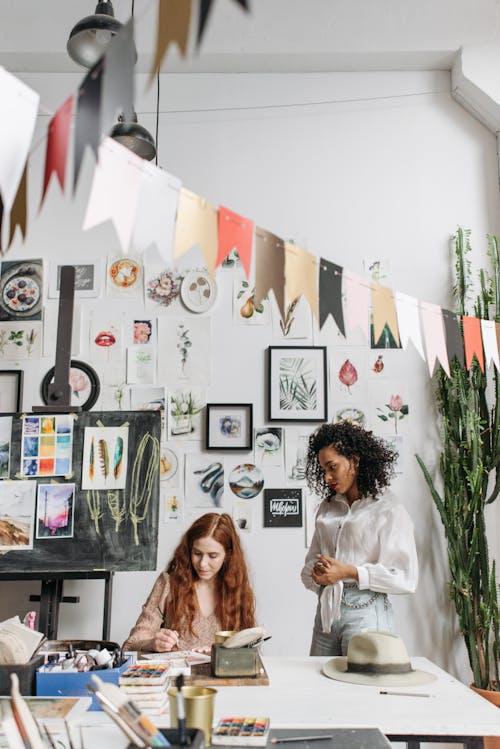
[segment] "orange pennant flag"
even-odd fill
[[[315,317],[319,320],[318,268],[317,258],[307,251],[291,242],[285,242],[285,278],[287,297],[287,302],[290,303],[302,295],[306,298]]]
[[[468,316],[462,316],[463,326],[464,344],[467,370],[471,368],[473,357],[475,355],[482,372],[484,372],[484,361],[481,332],[480,319]]]
[[[237,214],[222,206],[219,207],[218,236],[218,251],[216,263],[216,268],[220,265],[232,250],[236,249],[240,260],[243,266],[247,278],[249,277],[251,264],[252,252],[253,232],[254,222]]]
[[[386,325],[387,325],[399,348],[400,342],[396,306],[392,289],[388,287],[377,284],[371,284],[371,297],[374,333],[374,346],[378,343]]]
[[[160,70],[162,62],[170,44],[176,42],[182,56],[186,58],[191,14],[191,0],[158,0],[158,14],[156,47],[153,68],[150,75],[148,86],[155,79]]]
[[[207,267],[211,276],[215,272],[218,241],[218,225],[217,210],[203,198],[184,188],[180,188],[174,246],[174,257],[180,256],[196,245],[200,247]]]
[[[255,234],[256,248],[254,304],[258,306],[272,288],[283,321],[285,317],[285,252],[283,239],[261,228],[257,228]]]
[[[24,169],[11,212],[10,221],[10,233],[8,247],[12,244],[16,228],[19,227],[24,240],[26,234],[27,212],[27,178],[28,162],[26,162]]]

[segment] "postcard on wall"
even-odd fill
[[[127,319],[127,342],[132,345],[156,345],[156,319],[152,318],[139,317],[135,317],[131,319]]]
[[[44,305],[43,316],[43,357],[54,357],[56,349],[59,309],[58,304],[54,303]],[[81,307],[74,304],[73,311],[71,347],[71,357],[75,358],[80,355],[81,341]]]
[[[303,428],[287,427],[286,432],[285,453],[286,475],[287,483],[305,484],[305,478],[306,460],[309,437],[313,430],[306,425]]]
[[[162,443],[160,446],[160,484],[164,485],[170,489],[182,486],[182,473],[181,469],[184,459],[184,450],[179,444],[171,442],[167,444]]]
[[[177,522],[181,520],[183,514],[182,512],[183,500],[180,492],[174,492],[165,486],[160,484],[160,505],[163,509],[163,523]]]
[[[121,362],[122,356],[123,335],[122,330],[122,319],[120,315],[113,318],[108,318],[95,313],[91,313],[89,324],[89,356],[92,362],[106,366],[113,362],[116,363]]]
[[[43,286],[43,262],[40,258],[35,260],[11,261],[2,261],[0,268],[0,321],[10,321],[15,320],[20,322],[35,321],[40,321],[42,316]]]
[[[30,477],[43,476],[67,476],[72,472],[73,416],[65,415],[47,415],[39,416],[33,415],[25,416],[22,421],[21,464],[21,475]]]
[[[74,515],[75,483],[58,484],[38,484],[37,511],[36,539],[72,538],[74,534]]]
[[[84,437],[81,486],[82,490],[124,489],[126,485],[128,462],[128,438],[129,430],[127,425],[120,427],[86,427],[84,431]]]
[[[243,500],[234,500],[232,514],[235,525],[240,531],[251,532],[253,528],[254,503]]]
[[[41,357],[42,347],[42,322],[34,321],[36,322],[0,322],[0,360],[14,361],[29,359],[37,359]]]
[[[158,319],[158,370],[161,374],[163,381],[170,383],[187,383],[205,386],[210,384],[211,376],[211,321],[209,317],[162,317]]]
[[[284,431],[282,427],[259,427],[254,429],[254,454],[255,464],[266,467],[278,467],[283,465],[284,443]]]
[[[109,260],[107,270],[107,285],[106,289],[109,296],[124,298],[133,298],[137,299],[142,298],[143,292],[143,270],[141,262],[137,259],[133,257],[118,256]]]
[[[285,318],[282,320],[277,304],[271,304],[273,337],[281,339],[305,339],[312,340],[312,313],[309,305],[305,297],[302,295],[286,305],[285,312]]]
[[[165,387],[161,386],[147,385],[143,386],[139,385],[132,385],[130,388],[130,410],[154,410],[165,411],[166,397]]]
[[[194,453],[185,454],[185,507],[218,508],[222,506],[222,502],[224,491],[224,469],[222,460],[218,460],[212,456]]]
[[[348,421],[361,427],[365,428],[369,428],[369,420],[368,416],[369,410],[364,402],[355,400],[348,404],[334,404],[334,409],[331,422]]]
[[[156,349],[152,346],[129,346],[127,349],[127,383],[132,384],[149,385],[154,383],[156,370]]]
[[[100,296],[103,276],[103,263],[102,258],[91,258],[85,262],[79,263],[71,263],[75,269],[75,298],[94,298]],[[64,263],[56,262],[51,262],[48,294],[49,298],[58,298],[60,291],[60,281],[61,269]]]
[[[12,416],[0,416],[0,479],[9,478],[10,472],[10,452],[12,425]]]
[[[174,309],[180,306],[179,298],[180,290],[180,278],[175,270],[168,268],[163,264],[146,264],[144,267],[144,283],[145,305],[147,309],[157,314],[162,312],[167,309]]]
[[[174,389],[168,392],[168,415],[167,422],[168,438],[183,440],[201,440],[203,436],[202,431],[202,417],[206,402],[205,390],[197,387],[193,386],[192,387],[180,388]]]
[[[332,396],[332,401],[336,403],[340,402],[345,403],[360,397],[367,385],[367,358],[366,347],[351,347],[345,346],[342,348],[332,348],[330,351],[330,384]]]
[[[12,550],[24,550],[33,548],[34,525],[36,497],[36,481],[2,481],[0,485],[0,553]]]
[[[266,296],[260,303],[256,304],[254,296],[255,290],[253,286],[245,279],[235,279],[233,283],[233,320],[234,324],[249,325],[269,325],[271,318],[271,308],[269,300]]]
[[[407,433],[411,426],[411,413],[407,383],[394,380],[387,380],[374,383],[371,388],[370,398],[371,404],[371,424],[380,435],[398,435]]]
[[[264,489],[264,527],[302,527],[302,490],[299,488],[289,488],[285,489]]]

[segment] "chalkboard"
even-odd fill
[[[87,411],[63,417],[72,421],[71,471],[65,475],[27,475],[27,425],[35,425],[46,414],[12,414],[9,477],[14,480],[28,480],[37,484],[34,513],[31,531],[33,547],[18,549],[14,546],[0,556],[0,572],[109,571],[156,570],[159,499],[159,469],[161,418],[158,411],[108,412]],[[55,511],[47,520],[48,497],[56,497],[58,491],[67,493],[65,521],[59,521]],[[0,549],[5,548],[7,520],[6,481],[1,481],[4,500],[0,502],[0,531],[2,522],[4,533],[0,532]],[[99,438],[108,435],[124,435],[108,440]],[[103,471],[106,478],[99,478],[99,471]],[[112,489],[104,488],[109,479]],[[120,481],[124,488],[115,488]]]

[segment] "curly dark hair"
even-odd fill
[[[319,463],[318,454],[323,447],[332,447],[339,453],[347,458],[359,457],[359,463],[357,477],[357,485],[361,498],[370,495],[376,499],[381,492],[389,483],[394,474],[394,464],[398,456],[398,452],[392,449],[384,440],[373,435],[373,432],[364,429],[348,421],[341,421],[337,423],[323,423],[309,438],[306,462],[306,479],[309,489],[321,498],[328,501],[332,496],[332,490],[326,483],[324,479],[324,473]]]

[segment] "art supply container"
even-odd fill
[[[237,633],[237,631],[235,630],[229,630],[227,631],[221,631],[215,632],[214,637],[215,643],[217,644],[221,644],[230,637]]]
[[[191,728],[199,728],[204,732],[206,745],[210,745],[213,721],[215,696],[218,690],[209,687],[183,686],[182,693],[184,699],[186,718],[186,727]],[[171,728],[178,727],[177,702],[177,688],[171,686],[168,690],[170,713],[170,722]]]

